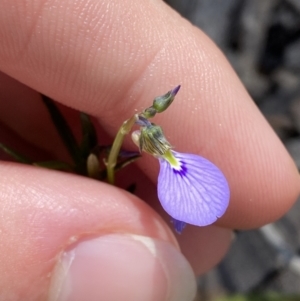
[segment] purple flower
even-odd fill
[[[172,150],[172,146],[166,139],[161,128],[142,117],[137,121],[141,127],[140,131],[136,131],[131,134],[134,142],[138,144],[141,151],[145,151],[157,158],[160,164],[160,171],[158,179],[158,197],[165,211],[171,216],[174,227],[177,232],[181,233],[187,223],[198,226],[206,226],[211,224],[224,214],[228,206],[230,194],[229,187],[226,179],[222,172],[212,163],[203,157],[192,154],[183,154]]]
[[[168,150],[164,155],[159,157],[160,167],[160,171],[158,179],[158,197],[164,209],[173,218],[173,222],[176,232],[181,233],[186,223],[198,226],[205,226],[211,224],[224,214],[228,206],[230,194],[229,187],[226,179],[222,172],[212,163],[205,158],[192,154],[184,154],[176,152],[172,150]]]

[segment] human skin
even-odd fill
[[[220,261],[227,251],[232,239],[231,229],[247,229],[259,227],[280,218],[293,204],[299,194],[299,175],[292,160],[279,140],[258,110],[222,53],[199,29],[194,27],[160,0],[100,0],[59,1],[55,0],[0,0],[0,71],[0,113],[4,142],[14,144],[33,154],[42,153],[66,160],[67,155],[39,98],[38,91],[73,109],[86,112],[96,117],[99,122],[99,128],[112,138],[122,122],[135,112],[149,106],[155,96],[163,94],[178,84],[183,85],[171,107],[165,112],[155,117],[155,123],[162,126],[167,138],[178,151],[198,154],[210,160],[220,168],[228,179],[231,191],[230,205],[224,216],[214,225],[201,228],[187,226],[182,235],[175,238],[170,229],[169,217],[162,211],[156,196],[155,186],[159,162],[147,155],[130,168],[132,178],[137,180],[137,195],[150,205],[121,189],[77,176],[6,162],[0,162],[0,242],[0,300],[45,300],[48,295],[53,271],[63,251],[72,247],[73,242],[105,237],[113,244],[118,237],[110,234],[132,234],[156,240],[159,251],[163,240],[180,258],[179,247],[196,274],[204,273]],[[153,300],[167,300],[163,292],[167,282],[160,281],[154,285],[158,295]],[[74,124],[74,111],[65,108],[64,112],[70,122]],[[106,286],[113,291],[118,285],[112,282]],[[128,269],[134,268],[134,262],[128,260]],[[125,144],[132,149],[132,144],[127,140]]]

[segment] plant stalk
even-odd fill
[[[114,184],[115,172],[115,167],[117,163],[117,159],[123,142],[125,137],[131,130],[135,123],[138,119],[138,114],[134,114],[130,119],[126,120],[120,128],[115,138],[109,154],[108,160],[106,165],[107,171],[107,179],[110,184]]]

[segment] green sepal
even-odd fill
[[[140,151],[144,151],[152,155],[157,156],[163,156],[168,150],[172,148],[170,144],[166,139],[160,126],[158,126],[153,124],[151,125],[146,127],[142,127],[140,131],[139,143],[140,147]]]

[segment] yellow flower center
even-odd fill
[[[171,166],[176,169],[180,169],[180,163],[175,157],[171,151],[170,149],[168,150],[163,154],[165,155],[162,155],[163,158],[168,161]]]

